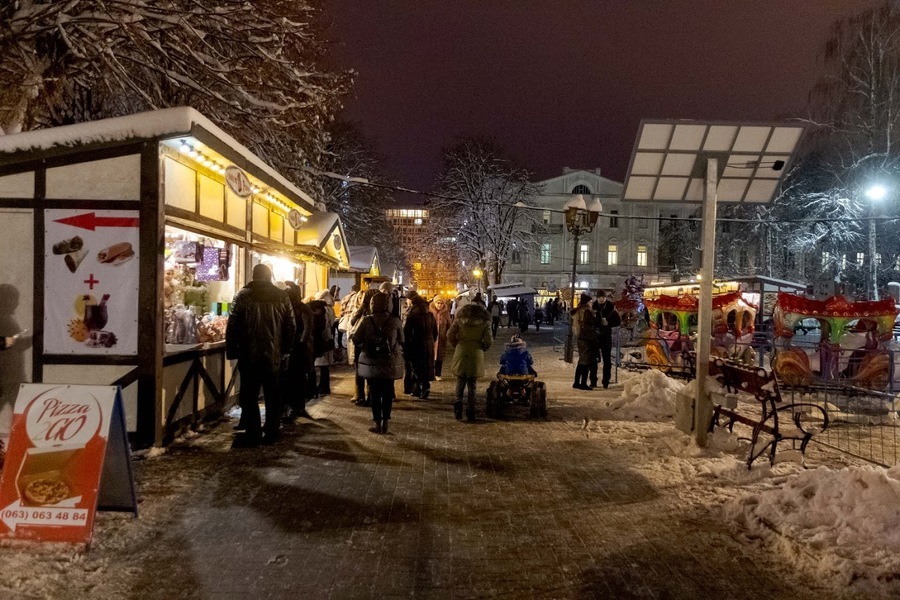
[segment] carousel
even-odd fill
[[[898,311],[892,299],[877,301],[850,302],[844,296],[833,296],[821,302],[786,293],[779,293],[773,316],[773,322],[777,348],[773,366],[780,381],[789,386],[810,386],[832,382],[871,389],[883,390],[888,387],[891,377],[891,363],[888,345],[892,338],[894,324]]]

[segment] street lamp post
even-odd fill
[[[876,233],[873,204],[870,202],[867,212],[868,216],[867,238],[868,246],[869,271],[867,275],[867,279],[870,285],[869,290],[870,298],[876,301],[880,300],[877,281],[876,242]],[[887,194],[886,188],[882,185],[876,184],[866,190],[866,195],[869,200],[873,202],[877,202],[883,200]]]
[[[579,237],[591,233],[597,221],[599,214],[602,210],[602,205],[599,198],[593,197],[589,207],[585,202],[584,197],[579,194],[568,201],[565,206],[566,229],[574,235],[574,244],[571,279],[571,296],[572,308],[575,303],[575,294]],[[573,320],[570,315],[564,352],[564,360],[569,363],[573,362],[574,346]]]
[[[476,278],[476,285],[477,293],[481,293],[481,279],[484,271],[477,267],[472,271],[472,275]]]

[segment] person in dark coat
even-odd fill
[[[390,421],[393,398],[393,381],[403,377],[403,358],[402,353],[403,335],[400,320],[389,313],[389,299],[384,293],[377,293],[371,299],[372,314],[363,318],[357,329],[352,335],[354,343],[361,348],[357,363],[359,374],[367,380],[370,390],[373,419],[375,423],[374,433],[388,433],[388,422]]]
[[[596,371],[599,352],[599,346],[596,327],[596,317],[591,305],[591,298],[589,294],[582,293],[579,304],[571,313],[573,333],[577,336],[578,362],[576,366],[575,379],[572,387],[576,389],[589,390],[594,389],[588,386],[588,378],[592,368],[596,376]]]
[[[520,300],[518,304],[518,310],[517,321],[521,332],[523,333],[527,331],[530,318],[528,307],[527,303]]]
[[[294,282],[286,281],[287,292],[293,311],[296,327],[296,331],[282,388],[283,396],[290,410],[289,419],[300,417],[309,417],[306,408],[309,375],[314,368],[313,342],[312,338],[313,320],[312,310],[302,301],[302,294],[300,289]]]
[[[456,419],[462,419],[463,391],[468,387],[468,403],[466,411],[467,420],[471,422],[475,420],[476,380],[484,375],[484,352],[492,345],[491,324],[490,315],[484,307],[471,302],[459,310],[448,333],[448,341],[455,346],[452,362],[452,371],[457,377],[454,411]]]
[[[367,407],[371,406],[371,390],[367,395],[365,379],[359,372],[358,361],[362,348],[357,345],[353,341],[352,345],[354,354],[353,359],[355,367],[355,391],[351,401],[357,405]],[[381,292],[373,287],[364,292],[358,307],[354,312],[351,318],[349,332],[352,343],[354,334],[365,317],[372,314],[372,299]]]
[[[278,437],[281,413],[281,401],[278,383],[278,376],[281,366],[282,356],[290,352],[295,336],[294,314],[287,294],[272,283],[272,271],[267,265],[259,264],[253,268],[251,281],[237,293],[232,303],[226,330],[226,355],[228,359],[237,359],[241,378],[239,397],[246,432],[243,442],[237,445],[256,446],[260,443],[274,443]],[[264,393],[267,415],[264,433],[262,428],[258,400],[260,386]]]
[[[414,387],[412,391],[413,395],[425,399],[429,398],[430,390],[430,383],[434,378],[435,373],[434,364],[434,347],[438,332],[434,316],[430,311],[427,301],[416,293],[412,292],[407,296],[410,304],[403,329],[404,339],[404,354],[414,373]]]
[[[515,297],[507,302],[507,306],[506,304],[508,318],[507,327],[512,327],[517,326],[518,320],[518,310],[520,302],[519,298]]]
[[[602,290],[597,293],[597,299],[592,307],[596,316],[595,325],[597,332],[599,358],[602,358],[603,365],[602,378],[601,382],[604,389],[608,388],[611,378],[611,369],[612,329],[621,325],[621,318],[611,298]],[[590,374],[591,378],[591,387],[597,387],[597,370],[596,365]]]

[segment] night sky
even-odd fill
[[[833,20],[880,3],[876,0],[602,0],[585,1],[441,0],[430,1],[334,0],[326,5],[332,20],[328,35],[338,43],[333,50],[337,66],[358,71],[352,96],[346,99],[343,117],[358,122],[365,134],[376,140],[388,174],[416,189],[430,189],[441,165],[441,151],[460,135],[482,135],[495,139],[541,180],[561,174],[563,167],[601,169],[604,175],[620,182],[624,177],[640,118],[669,118],[767,120],[806,115],[807,94],[821,73],[821,50]]]

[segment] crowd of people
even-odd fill
[[[476,420],[476,380],[485,375],[485,351],[491,347],[506,313],[506,326],[525,330],[530,320],[554,322],[562,309],[558,298],[530,314],[527,304],[514,297],[504,305],[494,296],[487,305],[479,293],[470,302],[453,304],[439,295],[430,301],[412,290],[402,295],[389,281],[362,292],[357,285],[342,299],[336,286],[304,299],[300,288],[292,282],[276,285],[270,267],[260,263],[253,268],[252,279],[233,299],[226,332],[226,357],[236,360],[241,379],[239,397],[242,417],[236,428],[243,431],[234,444],[252,447],[277,442],[281,423],[308,416],[306,402],[331,393],[331,366],[344,362],[343,349],[346,338],[346,362],[355,369],[354,403],[371,409],[375,433],[388,433],[397,380],[403,380],[403,393],[423,399],[430,398],[432,380],[441,380],[447,359],[450,373],[456,378],[454,412],[456,419]],[[595,303],[586,294],[572,316],[578,331],[579,362],[575,388],[588,389],[587,376],[596,387],[598,360],[604,361],[602,384],[607,388],[610,376],[611,329],[619,324],[617,312],[601,293]],[[516,335],[507,348],[506,361],[522,352],[525,345]],[[266,418],[263,424],[258,402],[261,389],[264,397]],[[528,369],[533,372],[529,354]]]

